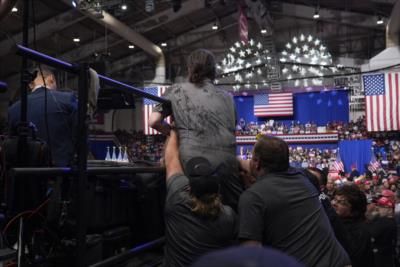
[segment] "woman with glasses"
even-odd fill
[[[366,219],[365,214],[367,206],[367,200],[365,195],[355,184],[345,184],[337,189],[331,203],[337,214],[343,223],[349,234],[352,241],[352,252],[350,256],[353,267],[370,267],[374,266],[374,258],[371,241],[371,235],[370,235],[366,225]]]

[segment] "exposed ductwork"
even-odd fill
[[[153,80],[154,83],[164,83],[166,78],[166,67],[165,57],[161,48],[140,34],[133,30],[128,26],[117,19],[108,13],[104,11],[102,12],[103,18],[97,18],[89,14],[90,17],[106,26],[110,30],[122,37],[131,43],[136,45],[155,58],[156,64],[155,76]]]
[[[380,69],[395,65],[400,64],[400,47],[399,43],[400,29],[400,0],[397,0],[394,6],[386,28],[386,49],[381,52],[377,55],[369,60],[369,63],[361,66],[361,71],[371,71]]]
[[[143,36],[132,29],[128,26],[117,19],[105,11],[102,11],[102,17],[100,17],[92,11],[88,10],[80,10],[81,13],[89,17],[95,21],[107,27],[111,31],[125,39],[129,42],[139,47],[152,56],[156,58],[156,65],[155,76],[152,82],[157,83],[164,83],[166,78],[166,66],[165,57],[160,47],[153,43]],[[65,3],[70,4],[67,0],[64,0]]]
[[[14,6],[17,1],[18,0],[0,0],[0,21],[9,13]]]
[[[398,0],[395,4],[391,13],[391,15],[386,28],[386,47],[388,48],[390,47],[399,46],[400,42],[399,43],[400,35],[400,0]]]

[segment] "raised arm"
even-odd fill
[[[169,135],[171,130],[171,126],[166,122],[164,121],[164,117],[162,113],[160,112],[155,111],[150,115],[149,122],[150,127],[160,132],[165,135]]]
[[[178,138],[176,130],[170,130],[170,135],[167,140],[165,146],[165,158],[166,174],[166,178],[167,180],[171,177],[176,174],[183,173],[183,169],[180,161],[179,154]]]

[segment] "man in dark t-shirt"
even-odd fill
[[[239,238],[244,244],[262,246],[270,246],[280,250],[297,259],[308,267],[318,266],[331,267],[343,267],[351,264],[348,255],[336,239],[332,230],[328,219],[318,199],[319,193],[302,172],[289,168],[288,145],[281,139],[273,137],[263,136],[257,142],[254,148],[252,158],[249,165],[251,174],[257,178],[257,182],[243,193],[239,202]]]
[[[231,245],[236,236],[237,229],[236,220],[236,215],[230,207],[222,205],[219,195],[219,188],[218,177],[215,177],[210,163],[205,158],[194,158],[189,160],[185,168],[189,177],[185,176],[179,159],[179,152],[177,142],[177,136],[176,131],[172,130],[166,145],[165,156],[167,187],[167,194],[165,210],[166,237],[165,258],[165,266],[175,267],[188,266],[199,257],[211,251]]]

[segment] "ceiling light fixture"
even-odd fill
[[[212,30],[218,30],[218,24],[219,23],[215,22],[212,27]]]
[[[11,12],[16,13],[14,12],[18,12],[18,8],[17,7],[13,7],[11,11]]]
[[[78,43],[80,42],[80,38],[78,37],[74,37],[73,40],[73,42]]]
[[[121,10],[126,11],[128,8],[127,4],[122,4],[121,6]]]
[[[127,47],[130,49],[134,49],[136,47],[132,44],[131,44]]]
[[[319,19],[320,17],[318,10],[316,10],[313,16],[314,19]]]
[[[261,34],[266,34],[267,33],[267,29],[263,28],[261,30]]]
[[[383,18],[380,16],[379,16],[376,22],[376,24],[380,25],[384,23]]]
[[[163,47],[167,47],[167,43],[166,42],[162,42],[161,45]]]

